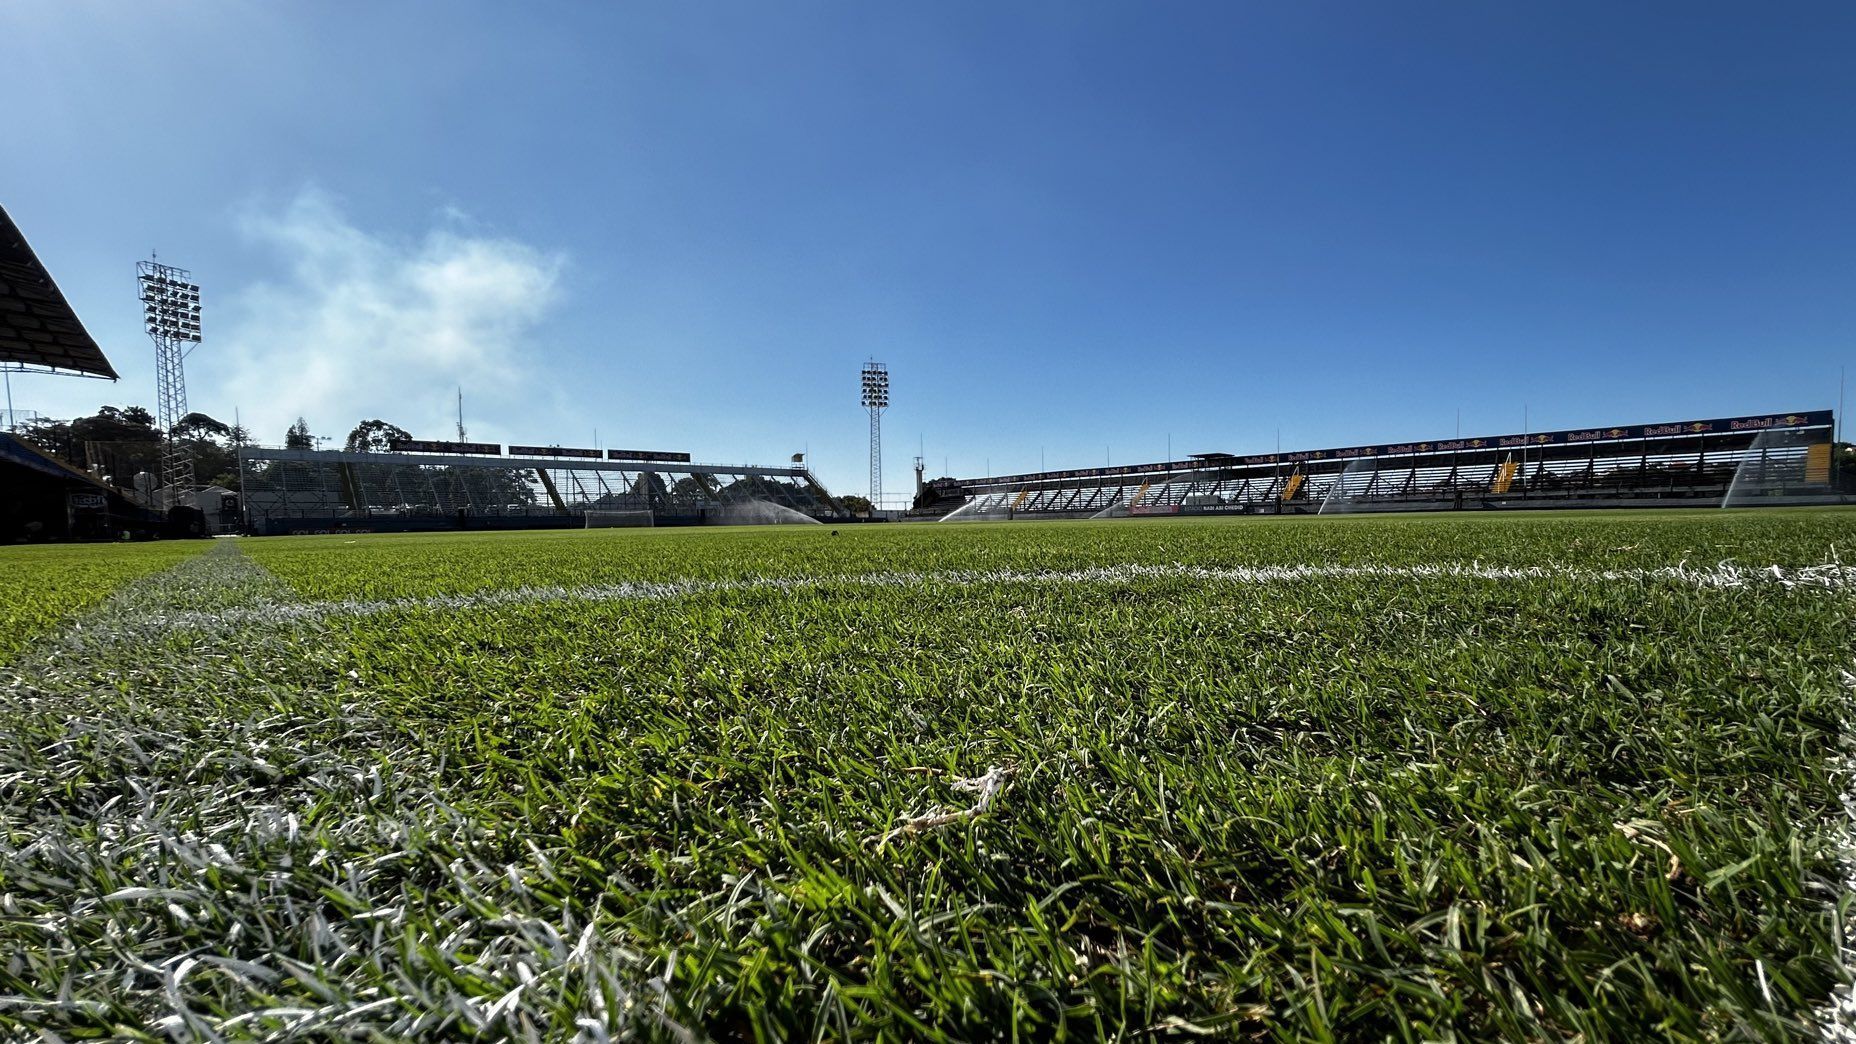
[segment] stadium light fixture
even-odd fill
[[[870,360],[861,369],[862,405],[869,411],[870,427],[869,460],[869,498],[873,507],[880,507],[882,494],[881,425],[881,412],[890,405],[889,373],[885,364]]]
[[[150,262],[140,262],[138,266],[145,330],[151,337],[181,343],[198,344],[202,338],[200,287],[189,280],[189,274],[183,270]]]
[[[162,458],[162,479],[169,507],[181,503],[196,487],[192,460],[174,436],[174,428],[188,415],[183,360],[202,339],[202,316],[200,288],[188,271],[149,260],[137,263],[145,330],[156,346],[158,421],[165,440]]]

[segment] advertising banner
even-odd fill
[[[498,444],[426,440],[391,440],[389,444],[389,450],[395,452],[459,454],[478,455],[502,455],[502,447]]]
[[[687,463],[691,461],[691,455],[686,452],[678,452],[615,449],[606,451],[607,460],[638,461],[676,463]]]
[[[554,446],[531,446],[509,445],[508,450],[509,456],[548,457],[556,457],[586,459],[601,459],[602,455],[598,449],[571,448]]]

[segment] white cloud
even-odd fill
[[[463,385],[472,437],[494,441],[503,435],[492,422],[472,423],[472,417],[516,416],[538,396],[530,358],[535,330],[558,300],[562,257],[513,240],[469,235],[434,226],[415,242],[398,242],[358,229],[325,194],[307,190],[279,213],[254,213],[243,219],[242,232],[257,246],[281,256],[286,275],[233,292],[221,314],[228,316],[208,337],[223,356],[223,379],[208,399],[238,409],[260,442],[280,443],[285,429],[298,415],[308,418],[313,432],[339,438],[361,419],[380,417],[430,439],[453,436],[455,389]]]

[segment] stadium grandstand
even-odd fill
[[[176,532],[167,517],[134,500],[131,496],[13,436],[0,433],[0,542],[107,540],[195,534]]]
[[[1463,438],[1242,456],[1214,452],[1158,463],[939,480],[924,488],[911,515],[954,519],[1077,518],[1141,515],[1673,506],[1728,504],[1769,505],[1838,502],[1841,498],[1833,468],[1834,413],[1823,411]]]
[[[116,380],[118,374],[80,320],[5,208],[0,206],[0,370],[85,376]]]
[[[247,530],[260,535],[320,532],[391,531],[469,528],[504,529],[733,524],[779,521],[803,522],[842,518],[843,510],[797,456],[785,467],[694,463],[689,453],[510,445],[452,442],[406,441],[394,443],[386,453],[243,447],[238,455]]]

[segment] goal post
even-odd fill
[[[654,527],[654,514],[648,510],[587,510],[585,514],[585,528],[590,529],[605,528]]]

